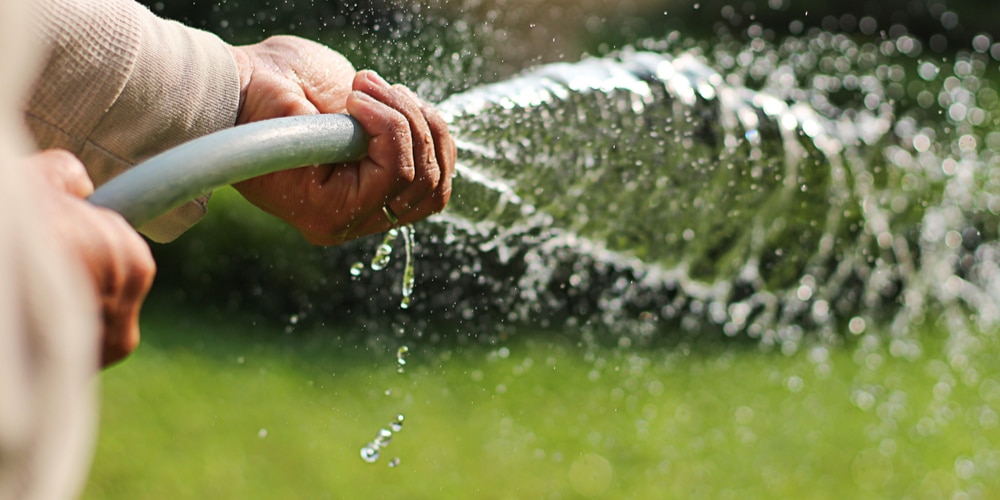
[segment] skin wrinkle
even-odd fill
[[[399,94],[403,94],[413,99],[417,98],[409,89],[401,85],[392,85],[390,93],[402,110],[402,117],[410,127],[403,128],[401,123],[400,128],[406,131],[410,136],[410,142],[415,146],[411,149],[419,156],[412,159],[414,173],[413,184],[426,185],[425,181],[430,179],[431,172],[440,170],[431,167],[435,163],[426,152],[426,147],[429,143],[429,130],[425,132],[420,125],[424,120],[422,113],[422,108],[414,106],[411,101],[399,98]],[[399,214],[404,214],[411,209],[411,202],[398,194],[393,201],[400,203],[403,207],[393,212]],[[434,189],[437,183],[431,179],[431,187],[420,192],[419,196],[423,198]],[[420,135],[414,136],[408,132],[415,128]],[[417,176],[417,166],[420,166],[421,175]],[[422,141],[424,148],[418,147]],[[399,141],[404,141],[404,138],[400,137]]]

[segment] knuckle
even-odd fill
[[[435,190],[441,181],[441,169],[436,161],[435,162],[431,157],[426,163],[423,173],[416,181],[419,181],[422,185],[426,187],[428,192]]]
[[[401,139],[405,137],[406,141],[400,143],[408,143],[410,135],[410,129],[409,122],[405,115],[399,111],[395,111],[388,116],[387,120],[387,124],[392,131],[394,139]]]
[[[148,290],[151,286],[157,272],[157,266],[148,246],[143,245],[142,248],[137,249],[137,253],[133,264],[133,268],[135,279],[139,288],[144,291]]]
[[[128,300],[135,300],[144,296],[151,287],[156,274],[156,262],[149,247],[140,235],[118,214],[109,213],[109,230],[105,237],[106,245],[112,248],[111,258],[118,260],[118,265],[112,265],[110,269],[119,270],[111,275],[112,288],[116,294]]]
[[[138,325],[119,326],[125,331],[120,332],[109,332],[105,336],[102,347],[102,364],[106,366],[119,362],[130,355],[138,348],[141,338]]]
[[[307,114],[311,114],[312,112],[309,108],[309,106],[298,99],[289,99],[273,103],[275,109],[274,116],[297,116]]]
[[[450,186],[448,186],[435,192],[434,196],[431,198],[430,207],[429,207],[433,214],[441,212],[446,208],[451,196],[451,190]]]
[[[136,350],[139,346],[141,337],[137,326],[130,326],[125,334],[117,337],[117,341],[115,343],[115,347],[121,357],[127,356]]]
[[[450,185],[447,188],[441,191],[440,197],[440,206],[438,211],[442,211],[450,200],[452,192]]]
[[[94,187],[84,164],[74,155],[66,150],[58,149],[44,151],[39,156],[42,166],[53,181],[63,185],[69,192],[78,193],[82,196],[88,195]]]
[[[43,154],[48,158],[48,161],[68,170],[73,170],[78,169],[81,171],[85,171],[83,164],[79,160],[78,158],[68,151],[63,149],[53,149],[45,151]]]
[[[425,103],[421,106],[425,116],[429,124],[436,129],[447,135],[448,129],[447,124],[441,114],[433,107]]]

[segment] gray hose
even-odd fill
[[[138,228],[174,208],[220,187],[272,172],[309,165],[339,163],[363,158],[367,150],[368,136],[358,122],[345,114],[325,114],[273,119],[234,127],[201,137],[164,152],[119,175],[96,190],[88,199],[94,204],[112,209],[124,216],[132,226]]]

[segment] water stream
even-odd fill
[[[995,162],[998,135],[982,131],[992,123],[997,94],[982,77],[995,64],[986,45],[961,54],[952,63],[918,58],[914,38],[856,43],[846,36],[821,32],[775,45],[757,38],[738,53],[724,43],[713,53],[697,49],[672,50],[670,40],[607,57],[541,66],[515,78],[455,95],[441,103],[459,141],[460,162],[452,204],[436,221],[430,245],[417,260],[424,276],[443,276],[465,291],[455,307],[469,319],[482,311],[501,312],[507,320],[564,321],[571,326],[596,323],[637,334],[655,335],[657,323],[678,321],[694,332],[716,324],[727,335],[746,335],[793,350],[805,329],[829,333],[852,322],[917,323],[930,308],[972,312],[975,318],[990,325],[997,317],[994,213],[1000,206],[988,168]],[[418,300],[434,310],[443,304],[417,288]],[[482,303],[468,289],[482,288]]]

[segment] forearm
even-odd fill
[[[215,36],[158,18],[131,0],[42,0],[37,32],[42,36],[46,52],[44,68],[25,107],[27,122],[40,148],[65,148],[79,157],[86,165],[95,184],[100,185],[127,168],[159,152],[196,137],[234,125],[239,107],[239,75],[227,45]],[[176,237],[204,213],[204,204],[191,203],[143,228],[152,239],[162,241]]]

